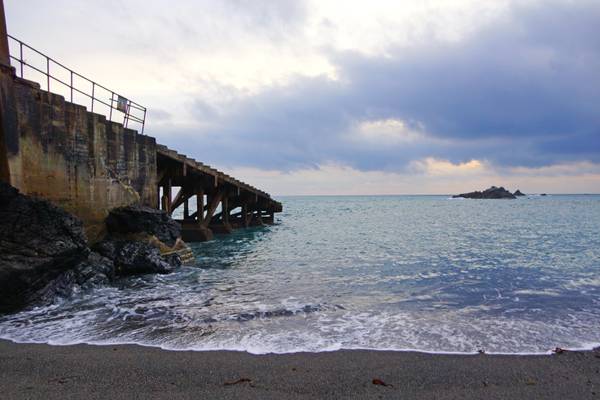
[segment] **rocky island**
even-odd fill
[[[511,193],[503,187],[492,186],[484,191],[476,191],[452,196],[455,198],[481,199],[516,199],[516,195]]]

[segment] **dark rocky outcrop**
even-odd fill
[[[453,198],[458,198],[481,199],[516,199],[515,195],[514,195],[504,188],[500,187],[493,186],[483,191],[477,191],[466,193],[461,194],[453,196]]]
[[[514,196],[518,197],[523,196],[527,196],[518,189],[514,192]]]
[[[83,289],[88,289],[94,286],[106,284],[110,283],[114,278],[114,264],[111,260],[100,255],[94,252],[90,252],[88,258],[77,265],[74,269],[63,272],[57,277],[51,281],[42,289],[37,292],[35,298],[31,300],[33,305],[43,305],[51,303],[57,297],[69,297],[73,292],[74,288],[78,285]]]
[[[90,253],[84,233],[82,224],[77,218],[46,201],[22,195],[10,185],[0,182],[0,312],[15,310],[38,299],[50,284],[64,272],[72,270],[87,259]]]
[[[139,241],[129,241],[109,238],[101,242],[94,246],[94,250],[103,256],[113,261],[115,266],[115,274],[123,276],[128,275],[150,273],[157,273],[164,274],[172,272],[177,268],[181,266],[181,261],[178,255],[174,253],[166,256],[162,256],[159,249],[151,244]]]
[[[75,282],[84,288],[110,283],[115,277],[115,265],[114,261],[96,252],[91,252],[87,259],[79,264],[75,269]]]
[[[144,233],[155,236],[162,242],[171,247],[175,245],[177,239],[181,237],[181,227],[179,223],[171,219],[169,215],[164,211],[138,205],[132,205],[111,210],[106,220],[106,225],[109,233],[113,235],[117,234],[129,234]]]
[[[117,276],[148,273],[170,273],[181,265],[180,252],[189,248],[179,239],[180,226],[164,213],[142,207],[129,207],[118,209],[112,216],[110,224],[112,234],[96,245],[93,252],[88,246],[81,221],[72,215],[46,201],[23,195],[10,185],[0,182],[0,313],[13,312],[30,305],[43,305],[51,302],[58,296],[70,296],[76,284],[85,289],[96,285],[109,283]],[[124,235],[120,233],[144,232],[144,235]],[[173,245],[169,249],[162,240]],[[123,221],[125,228],[117,227]],[[161,254],[165,247],[169,251]]]

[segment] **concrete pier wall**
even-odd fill
[[[41,90],[36,83],[26,81],[4,71],[2,75],[2,136],[0,140],[0,178],[6,180],[25,194],[41,197],[50,201],[79,217],[84,223],[89,240],[93,242],[104,234],[104,220],[110,209],[138,202],[156,208],[158,199],[156,176],[156,143],[154,138],[140,134],[117,123],[108,121],[105,116],[88,112],[85,107],[67,102],[62,96]]]

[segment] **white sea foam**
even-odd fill
[[[244,351],[255,354],[334,351],[340,349],[360,349],[472,354],[482,349],[488,353],[515,354],[546,354],[556,347],[579,349],[590,349],[600,344],[594,339],[600,326],[589,325],[586,321],[573,319],[561,325],[558,321],[543,323],[511,318],[483,319],[471,316],[469,312],[443,312],[426,316],[419,313],[388,313],[333,311],[302,313],[303,306],[291,314],[276,318],[263,318],[242,323],[235,321],[223,321],[210,324],[189,324],[184,327],[168,327],[157,336],[153,336],[149,327],[142,326],[125,331],[120,330],[102,335],[92,326],[93,315],[83,314],[64,320],[48,319],[42,323],[28,324],[26,320],[17,318],[0,323],[0,337],[18,342],[48,343],[55,345],[63,345],[83,343],[98,344],[138,344],[159,347],[170,350],[223,350]]]

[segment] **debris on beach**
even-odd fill
[[[393,385],[385,383],[385,382],[380,379],[375,378],[375,379],[372,380],[372,384],[375,385],[383,386],[388,387],[393,387]]]
[[[561,354],[567,352],[568,350],[558,347],[556,347],[553,351],[553,353],[557,354]]]
[[[224,382],[224,386],[228,386],[235,385],[242,383],[251,383],[252,381],[251,379],[247,378],[241,378],[239,379],[234,381],[230,381]]]

